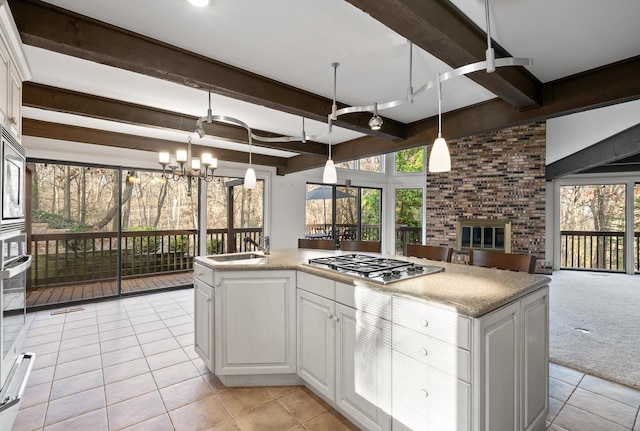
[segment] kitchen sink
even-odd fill
[[[224,254],[207,256],[207,258],[215,263],[226,264],[253,264],[266,263],[268,257],[262,254],[252,253],[232,253],[230,254]]]

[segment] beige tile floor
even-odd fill
[[[262,430],[328,431],[357,430],[351,423],[304,387],[225,388],[207,369],[193,350],[193,291],[188,289],[86,304],[83,311],[54,315],[48,310],[29,315],[33,318],[24,350],[35,352],[37,357],[13,431],[69,431],[82,430],[175,431],[190,430],[243,431]],[[546,422],[551,431],[629,430],[640,431],[640,392],[562,367],[550,364],[550,412]]]

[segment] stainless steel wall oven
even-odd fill
[[[25,220],[25,151],[7,130],[2,127],[0,151],[0,194],[1,198],[0,209],[0,342],[0,430],[10,430],[18,412],[26,384],[36,356],[30,353],[23,353],[22,348],[28,325],[26,310],[26,293],[27,275],[31,265],[31,256],[27,254],[27,242]]]

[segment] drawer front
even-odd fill
[[[446,375],[434,369],[394,351],[392,355],[392,398],[400,402],[411,410],[417,412],[426,417],[431,421],[441,424],[448,428],[449,424],[455,424],[458,430],[469,430],[471,398],[471,386],[451,376]]]
[[[214,283],[214,270],[203,265],[197,264],[199,263],[194,263],[194,278],[212,287],[213,287]]]
[[[392,346],[393,350],[400,352],[415,360],[469,383],[471,382],[471,367],[470,352],[456,346],[397,325],[393,325],[392,332]]]
[[[392,431],[469,431],[470,427],[466,424],[462,424],[454,422],[440,423],[433,420],[435,418],[429,418],[420,413],[413,410],[397,399],[393,399],[393,408]]]
[[[393,323],[398,324],[465,349],[469,350],[471,345],[470,340],[471,320],[456,313],[415,301],[405,299],[405,298],[393,297],[392,317]]]
[[[335,289],[336,281],[314,275],[299,271],[297,272],[297,287],[304,290],[318,295],[335,301]]]
[[[335,282],[335,300],[339,303],[373,315],[389,321],[391,320],[391,296],[387,294],[361,286],[356,286],[339,282]]]

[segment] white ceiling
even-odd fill
[[[337,77],[337,97],[340,102],[354,105],[386,102],[404,97],[407,91],[409,45],[405,39],[343,0],[213,0],[206,8],[196,8],[184,0],[112,0],[108,1],[48,0],[52,4],[329,98],[333,92],[332,62],[340,62]],[[636,0],[492,0],[491,5],[491,29],[493,38],[514,56],[535,58],[535,65],[528,68],[540,81],[547,82],[640,54],[640,1]],[[197,116],[206,114],[207,94],[199,90],[32,47],[24,46],[35,82]],[[302,118],[213,94],[213,114],[229,115],[243,120],[253,128],[281,134],[299,136]],[[493,94],[464,76],[443,83],[443,112],[453,110],[494,98]],[[187,139],[185,133],[137,127],[67,115],[57,114],[54,121],[173,140]],[[436,91],[430,90],[412,104],[383,111],[381,115],[405,123],[437,115]],[[414,47],[413,76],[414,89],[451,68],[424,51]],[[484,30],[484,0],[453,0],[454,4]],[[246,145],[223,142],[208,137],[195,143],[247,151]],[[334,128],[333,144],[353,139],[362,135],[349,130]],[[52,121],[50,112],[25,108],[25,117]],[[307,134],[323,133],[327,125],[307,119]],[[294,153],[256,148],[256,152],[290,158]]]

